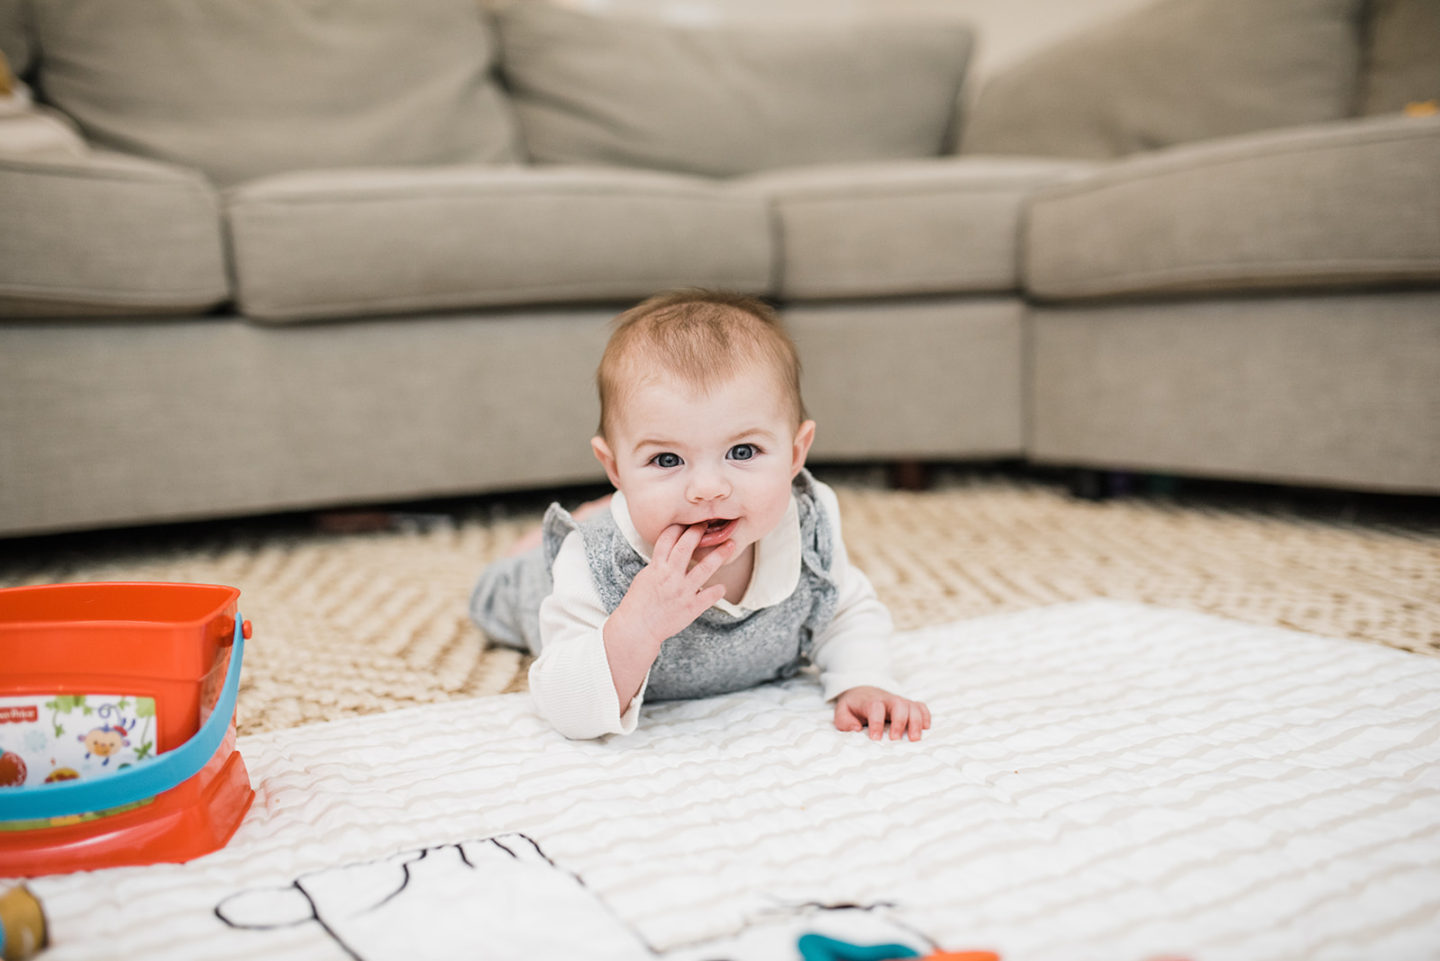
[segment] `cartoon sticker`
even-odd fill
[[[38,694],[0,697],[0,788],[32,786],[60,781],[104,777],[155,757],[155,699],[124,694]],[[6,822],[0,830],[13,830],[50,824],[46,822]],[[84,819],[121,810],[87,814]]]

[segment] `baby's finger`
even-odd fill
[[[883,700],[874,700],[869,707],[867,720],[869,737],[873,740],[880,740],[883,735],[886,715],[886,706]]]
[[[663,559],[668,557],[680,537],[687,529],[684,525],[674,524],[666,527],[656,540],[652,554],[652,559]]]
[[[908,727],[910,716],[910,703],[902,699],[898,699],[890,711],[890,736],[892,740],[899,740],[903,735]]]
[[[923,719],[923,728],[928,730],[931,726],[931,713],[927,705],[922,702],[915,702],[919,708]]]
[[[668,554],[667,561],[671,564],[683,570],[688,567],[689,562],[704,533],[705,524],[695,524],[683,529]]]
[[[724,585],[716,584],[698,591],[695,596],[695,601],[691,608],[692,620],[708,609],[724,597],[725,591]]]
[[[859,731],[863,726],[861,720],[842,699],[836,703],[834,722],[837,730],[848,732]]]
[[[914,702],[915,710],[912,711],[909,722],[909,738],[912,742],[921,740],[923,729],[929,726],[928,717],[928,712],[923,704],[919,702]]]
[[[733,541],[726,541],[714,549],[691,569],[689,576],[694,580],[702,584],[712,576],[735,556],[739,549],[739,545]]]

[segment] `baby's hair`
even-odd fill
[[[775,311],[761,300],[743,295],[704,289],[685,289],[655,295],[617,316],[596,375],[601,411],[599,434],[608,438],[615,407],[624,400],[626,389],[646,373],[659,370],[681,379],[685,384],[702,389],[734,376],[745,364],[760,363],[770,368],[789,399],[796,426],[807,418],[800,390],[800,363],[795,345],[781,327]]]

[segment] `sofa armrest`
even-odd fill
[[[1039,299],[1056,300],[1194,292],[1236,292],[1284,288],[1293,290],[1440,283],[1440,176],[1440,118],[1385,117],[1343,121],[1181,146],[1111,163],[1089,177],[1038,190],[1030,201],[1024,238],[1025,287]]]
[[[205,311],[228,299],[230,288],[225,258],[219,201],[213,188],[200,174],[183,168],[113,153],[97,152],[78,157],[40,157],[0,156],[0,208],[6,211],[4,231],[0,231],[0,316],[84,316],[143,313],[189,313]]]

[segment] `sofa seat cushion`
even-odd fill
[[[773,250],[764,200],[721,183],[669,174],[597,168],[539,168],[463,166],[295,173],[252,182],[226,193],[239,307],[250,318],[277,321],[533,303],[627,300],[673,286],[708,285],[763,295],[770,290]]]
[[[97,152],[74,158],[29,158],[0,156],[0,206],[4,227],[0,231],[0,316],[89,316],[125,313],[200,313],[228,299],[229,291],[219,201],[212,187],[195,171],[120,155]]]
[[[476,0],[344,0],[335,3],[310,0],[146,0],[142,3],[115,3],[110,0],[48,0],[30,5],[36,44],[38,84],[48,101],[75,119],[92,142],[118,150],[198,167],[220,185],[302,168],[433,163],[509,162],[519,158],[515,121],[493,74],[496,43]]]
[[[1276,287],[1306,288],[1440,281],[1440,118],[1391,117],[1359,120],[1188,146],[1116,163],[1088,178],[1040,190],[1031,201],[1025,238],[1025,284],[1032,295],[1050,300],[1202,290],[1241,291]]]
[[[1036,159],[951,158],[782,170],[750,177],[736,183],[765,197],[774,208],[780,246],[779,295],[786,299],[959,292],[1003,292],[1018,289],[1017,235],[1023,201],[1037,187],[1091,168],[1085,163]]]
[[[791,165],[940,155],[949,143],[972,42],[971,28],[952,12],[834,13],[817,16],[723,12],[724,3],[706,6],[707,20],[681,19],[663,12],[590,12],[546,1],[509,3],[498,16],[503,75],[512,94],[530,158],[540,162],[617,164],[713,176],[731,176]]]

